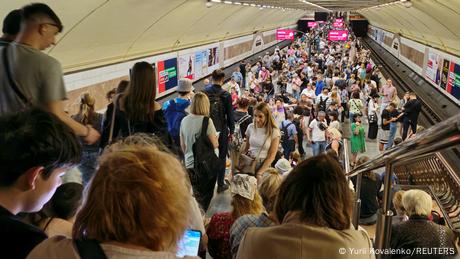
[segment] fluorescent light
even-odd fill
[[[249,4],[247,3],[243,3],[244,6],[249,6]]]
[[[224,4],[232,4],[232,2],[230,1],[224,1]]]
[[[211,2],[219,3],[223,2],[220,0],[211,0]]]
[[[234,2],[235,5],[241,5],[241,3],[239,2]]]

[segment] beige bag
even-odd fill
[[[236,165],[235,168],[237,169],[238,173],[243,173],[252,175],[256,175],[256,167],[262,150],[264,147],[269,137],[268,134],[264,142],[264,143],[260,149],[258,155],[254,158],[247,154],[240,153],[238,157],[237,161],[235,161]],[[242,147],[242,150],[244,150],[244,147]]]

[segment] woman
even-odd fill
[[[343,148],[342,135],[338,129],[334,128],[329,126],[329,127],[326,132],[328,140],[328,144],[326,146],[325,150],[327,151],[331,149],[331,150],[335,151],[336,154],[339,159],[339,161],[343,160]]]
[[[350,122],[353,122],[353,119],[355,114],[361,116],[362,116],[362,114],[361,110],[362,110],[364,106],[360,98],[360,96],[359,92],[353,91],[355,92],[352,92],[351,98],[348,103],[349,110],[349,114]]]
[[[161,105],[155,101],[156,97],[156,90],[155,71],[151,64],[144,62],[138,62],[133,67],[131,71],[130,85],[125,93],[121,94],[118,98],[114,100],[115,106],[113,131],[111,127],[105,128],[102,138],[102,146],[104,146],[109,142],[110,138],[115,139],[128,136],[138,132],[146,133],[154,135],[162,141],[166,146],[171,147],[172,139],[168,132],[166,123]],[[107,120],[112,121],[112,114],[107,114],[110,116]]]
[[[261,214],[258,215],[250,214],[239,217],[234,223],[231,228],[230,232],[230,236],[231,250],[232,258],[236,258],[237,253],[240,242],[249,227],[266,227],[271,226],[275,224],[274,219],[273,210],[276,197],[283,178],[275,168],[269,168],[264,174],[260,185],[258,189],[263,202],[264,210]]]
[[[77,211],[81,205],[83,188],[81,184],[73,182],[63,184],[55,190],[56,191],[50,201],[51,216],[42,220],[39,224],[39,227],[46,233],[48,237],[59,236],[59,235],[71,238],[72,234],[72,229]]]
[[[351,134],[352,132],[350,139],[351,144],[352,162],[352,166],[356,165],[356,161],[358,153],[364,153],[366,149],[365,142],[365,131],[364,127],[361,122],[361,117],[357,114],[354,115],[354,120],[351,126]]]
[[[77,215],[72,234],[73,240],[62,237],[54,237],[43,242],[39,245],[29,254],[28,258],[71,259],[77,259],[81,258],[75,242],[86,244],[92,240],[92,244],[100,247],[107,258],[121,258],[125,259],[146,258],[176,258],[177,245],[185,230],[189,225],[190,206],[192,197],[189,190],[185,173],[179,161],[172,155],[153,146],[129,145],[120,143],[112,145],[101,157],[99,169],[92,180],[82,207]]]
[[[409,219],[404,208],[402,204],[402,198],[405,192],[404,190],[399,190],[393,194],[393,199],[392,199],[394,207],[394,209],[396,213],[397,214],[392,217],[392,225],[398,224],[402,222],[406,221]]]
[[[341,131],[341,125],[338,118],[339,118],[339,113],[335,110],[333,110],[328,112],[329,122],[330,120],[329,127],[330,128],[334,128],[338,130],[339,131]]]
[[[379,192],[382,185],[382,182],[380,178],[375,172],[371,171],[365,171],[362,176],[361,189],[360,196],[361,202],[361,206],[359,222],[360,225],[374,225],[377,221],[377,213],[379,208],[378,197]],[[366,156],[361,156],[358,160],[357,165],[363,164],[369,161],[371,159]],[[352,180],[356,187],[356,177],[353,177]]]
[[[202,129],[202,125],[204,117],[209,117],[210,109],[210,103],[207,95],[202,92],[198,92],[193,98],[190,108],[190,114],[185,117],[181,122],[180,135],[181,148],[184,153],[184,158],[185,166],[189,174],[195,197],[205,211],[208,209],[211,200],[213,196],[214,187],[216,182],[217,176],[210,177],[201,175],[193,170],[194,166],[194,161],[193,146]],[[211,118],[209,118],[208,128],[206,130],[207,135],[213,146],[216,153],[218,153],[218,139],[215,127]]]
[[[253,259],[266,258],[296,258],[300,259],[313,258],[374,258],[373,254],[369,253],[351,254],[352,253],[338,254],[339,248],[354,249],[362,249],[368,252],[373,246],[365,231],[355,230],[351,223],[352,207],[352,194],[340,165],[330,156],[322,154],[308,159],[302,162],[285,178],[280,187],[274,208],[276,218],[281,225],[262,228],[249,228],[240,244],[239,250],[236,258],[249,258]]]
[[[217,213],[213,215],[209,224],[206,230],[209,239],[208,248],[210,255],[215,259],[227,259],[231,257],[230,246],[230,229],[235,221],[243,215],[250,214],[259,215],[264,211],[261,197],[257,191],[257,180],[255,177],[245,174],[237,174],[233,176],[231,185],[232,201],[232,211],[230,212]]]
[[[95,112],[95,98],[88,93],[84,93],[80,99],[80,105],[79,112],[75,115],[72,116],[73,119],[88,127],[91,127],[95,129],[99,132],[101,132],[103,119],[103,115],[99,113]],[[97,166],[97,160],[99,149],[100,144],[101,143],[97,142],[91,145],[86,144],[82,139],[81,141],[83,148],[82,158],[81,162],[78,167],[82,175],[82,181],[84,186],[88,183],[95,171]]]
[[[431,213],[432,207],[432,199],[429,194],[421,190],[415,189],[406,191],[403,195],[402,200],[403,206],[410,220],[408,220],[392,226],[391,233],[391,249],[414,249],[418,248],[433,251],[435,247],[438,252],[431,252],[429,258],[446,258],[450,256],[454,257],[458,252],[455,245],[456,237],[453,231],[449,228],[445,226],[436,224],[428,219]]]
[[[260,181],[262,173],[266,171],[271,165],[275,159],[279,144],[281,135],[269,108],[268,104],[264,103],[260,103],[255,107],[254,114],[254,122],[247,127],[244,153],[249,153],[249,155],[256,159],[256,177]]]
[[[369,123],[368,138],[374,140],[377,138],[378,128],[378,119],[377,114],[379,114],[379,110],[378,101],[379,96],[377,95],[372,95],[369,101],[367,111],[368,109],[368,117]]]

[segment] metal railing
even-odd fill
[[[454,230],[460,230],[460,180],[457,172],[454,172],[439,152],[446,149],[460,145],[460,113],[428,129],[413,139],[405,142],[385,152],[371,160],[355,168],[346,174],[348,178],[357,175],[362,178],[362,173],[380,168],[385,168],[383,207],[378,216],[375,245],[377,249],[389,248],[391,232],[391,222],[393,214],[390,207],[391,203],[391,195],[392,185],[391,181],[393,173],[397,175],[402,184],[423,185],[431,187],[436,197],[434,197],[443,214],[448,226]],[[355,204],[355,211],[353,215],[353,223],[357,228],[359,219],[359,196],[361,188],[361,183],[357,181],[355,188],[357,196]],[[384,258],[386,255],[377,255],[377,258]]]

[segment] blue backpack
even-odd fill
[[[168,106],[164,111],[165,118],[167,121],[168,126],[168,130],[170,134],[178,146],[180,143],[180,138],[179,140],[180,133],[180,129],[181,123],[184,117],[187,116],[187,112],[185,110],[177,109],[177,105],[174,99],[171,99],[169,104]]]

